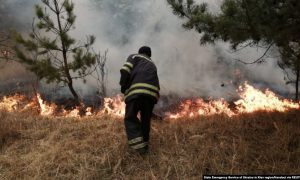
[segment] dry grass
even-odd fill
[[[126,137],[122,120],[109,117],[86,118],[81,120],[71,119],[45,118],[24,113],[20,114],[12,114],[2,110],[0,116],[0,179],[129,179],[201,179],[203,174],[300,174],[300,122],[299,111],[293,111],[285,113],[270,113],[262,112],[240,115],[230,119],[224,116],[202,117],[193,120],[153,121],[151,134],[150,151],[146,156],[132,155],[128,153]]]

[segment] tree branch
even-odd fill
[[[255,43],[252,41],[250,42],[244,46],[243,46],[240,48],[232,51],[228,50],[226,50],[230,53],[235,53],[248,47],[250,47]]]
[[[250,63],[245,62],[239,59],[234,59],[246,65],[252,65],[256,63],[258,63],[263,60],[263,59],[266,55],[270,49],[274,44],[275,43],[270,44],[269,46],[262,56],[256,60]]]

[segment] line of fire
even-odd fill
[[[271,112],[273,111],[284,112],[290,109],[298,109],[300,104],[289,99],[281,99],[274,93],[267,88],[264,92],[255,88],[247,83],[247,81],[242,85],[240,85],[236,92],[239,96],[240,99],[232,102],[226,102],[223,98],[215,99],[211,98],[207,99],[200,98],[182,99],[173,99],[172,105],[166,105],[169,107],[162,107],[158,110],[154,111],[153,116],[154,119],[170,119],[168,120],[186,118],[190,119],[199,117],[200,116],[209,116],[219,114],[223,114],[230,117],[243,113],[251,113],[257,111],[266,111]],[[113,97],[103,98],[103,102],[101,106],[97,107],[86,107],[82,102],[80,106],[71,107],[67,110],[62,106],[58,105],[53,102],[52,103],[44,101],[38,92],[34,98],[28,98],[25,94],[16,94],[12,96],[3,96],[0,102],[0,109],[6,109],[10,112],[31,110],[38,115],[45,116],[72,117],[80,119],[81,118],[92,116],[100,116],[104,114],[110,115],[119,118],[123,118],[125,113],[125,105],[123,95],[117,94]],[[166,98],[162,97],[163,102]]]

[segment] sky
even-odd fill
[[[73,0],[75,7],[74,13],[77,17],[75,24],[76,29],[70,33],[79,40],[84,41],[87,35],[96,35],[96,42],[93,47],[94,51],[103,53],[108,50],[106,67],[108,71],[107,76],[107,88],[109,93],[120,93],[119,81],[120,75],[119,71],[130,54],[137,53],[140,47],[146,45],[152,48],[152,59],[155,63],[157,67],[161,86],[160,94],[165,95],[176,93],[182,96],[191,96],[207,98],[211,97],[216,98],[223,98],[230,100],[236,98],[236,91],[238,84],[242,84],[246,80],[253,86],[262,90],[268,88],[281,96],[290,96],[294,89],[293,85],[286,85],[284,79],[284,75],[281,69],[277,65],[277,59],[268,59],[266,63],[260,66],[254,65],[250,66],[246,66],[234,60],[238,58],[246,62],[252,62],[264,53],[263,49],[259,49],[249,48],[236,53],[229,53],[229,44],[221,42],[215,45],[200,46],[200,34],[196,32],[184,30],[181,26],[185,19],[180,19],[173,14],[171,8],[165,0],[97,0]],[[25,7],[13,7],[18,14],[19,19],[25,26],[32,22],[34,15],[34,4],[41,2],[36,0],[28,0]],[[92,78],[88,78],[87,84],[83,84],[80,80],[75,82],[75,89],[82,92],[83,96],[95,93],[98,87],[97,82]],[[218,13],[219,9],[220,0],[209,1],[197,0],[198,3],[207,2],[212,12]],[[55,95],[64,96],[69,93],[67,89],[60,91]],[[239,76],[235,75],[237,69],[242,73]]]

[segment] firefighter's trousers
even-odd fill
[[[149,136],[151,123],[151,118],[153,109],[155,104],[149,99],[145,97],[146,98],[139,98],[133,99],[126,104],[126,108],[124,121],[125,121],[126,132],[130,147],[136,150],[144,148],[145,149],[147,149],[149,140]],[[140,112],[141,120],[139,120],[137,116],[139,111]]]

